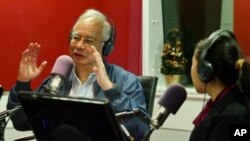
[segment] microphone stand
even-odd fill
[[[7,124],[7,122],[5,118],[8,117],[8,112],[6,111],[2,112],[0,114],[0,141],[4,141],[5,139],[4,138],[4,134],[5,128]]]
[[[7,124],[6,120],[5,119],[4,117],[3,119],[1,115],[0,120],[0,141],[4,141],[4,130]],[[4,90],[1,84],[0,85],[0,100],[3,94]]]
[[[151,117],[141,108],[137,108],[130,111],[125,111],[118,113],[115,114],[116,117],[122,121],[122,120],[131,117],[129,116],[134,116],[136,115],[142,120],[146,122],[151,124]],[[128,131],[122,123],[121,126],[121,127],[123,131],[127,137],[130,141],[135,141],[134,137],[130,135]],[[147,132],[142,141],[147,141],[147,140],[150,136],[154,129],[155,128],[150,127],[151,129]]]
[[[1,118],[0,121],[0,141],[4,141],[4,134],[5,128],[7,124],[6,120]]]
[[[122,120],[126,119],[131,116],[133,116],[138,112],[132,111],[123,111],[125,112],[116,113],[115,115],[118,120],[119,118],[119,121],[124,121]],[[120,125],[120,126],[123,132],[126,136],[129,141],[135,141],[134,137],[131,135],[130,134],[128,130],[126,128],[121,122]]]
[[[131,141],[135,141],[134,137],[130,135],[130,134],[126,128],[123,124],[120,124],[121,128],[125,134],[127,138]]]
[[[2,112],[0,112],[0,141],[4,141],[5,139],[4,138],[4,134],[7,123],[7,122],[5,118],[10,116],[11,115],[11,111],[7,110],[6,110]],[[15,110],[15,109],[16,108],[12,109]]]
[[[146,133],[141,141],[148,141],[148,140],[152,133],[155,129],[159,129],[159,128],[165,120],[167,115],[171,114],[169,113],[167,113],[163,115],[159,114],[157,117],[153,118],[152,118],[141,108],[137,108],[130,111],[125,111],[118,113],[115,114],[118,119],[122,120],[124,117],[125,119],[129,117],[129,116],[133,116],[136,115],[140,118],[147,123],[149,123],[150,127],[150,128]],[[122,129],[125,134],[130,140],[131,141],[133,141],[130,138],[131,136],[128,132],[126,128],[124,126]],[[159,119],[157,120],[154,119]]]
[[[21,106],[17,106],[11,110],[6,110],[2,112],[0,112],[0,141],[4,141],[5,140],[4,137],[4,133],[7,123],[8,119],[7,122],[5,118],[7,117],[11,117],[14,113],[20,109],[21,109]]]

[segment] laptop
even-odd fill
[[[18,94],[22,107],[28,118],[34,134],[37,141],[65,141],[69,140],[73,141],[124,141],[125,139],[122,131],[112,110],[108,99],[99,99],[77,98],[73,97],[59,96],[43,93],[34,92],[26,91],[20,91]]]

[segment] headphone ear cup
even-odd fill
[[[111,51],[113,50],[114,46],[115,39],[116,35],[116,33],[114,25],[111,25],[110,37],[104,44],[102,53],[104,56],[108,56]]]
[[[108,56],[111,51],[113,50],[113,46],[114,46],[112,42],[108,40],[109,41],[106,41],[103,47],[103,49],[102,53],[104,56]]]
[[[213,78],[214,74],[214,69],[211,63],[207,61],[205,61],[201,62],[201,63],[198,70],[199,79],[203,82],[206,83],[208,82]]]

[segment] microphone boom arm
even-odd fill
[[[10,110],[6,110],[2,112],[0,112],[0,120],[2,120],[6,118],[6,117],[10,117],[14,114],[16,114],[14,113],[22,108],[21,106],[16,106],[16,107]]]

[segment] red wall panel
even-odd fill
[[[34,88],[38,86],[44,78],[49,75],[52,68],[57,57],[63,54],[68,54],[68,34],[75,21],[82,12],[89,8],[94,8],[103,12],[113,21],[116,27],[117,35],[114,52],[107,58],[111,63],[115,63],[136,74],[141,74],[141,0],[126,1],[110,0],[60,0],[62,1],[54,0],[45,0],[41,1],[31,0],[13,0],[11,1],[2,1],[0,4],[0,16],[1,20],[0,29],[1,50],[0,57],[1,66],[0,73],[0,82],[6,90],[9,90],[16,80],[19,62],[21,54],[30,42],[36,42],[40,43],[42,47],[39,56],[39,64],[43,60],[47,60],[48,64],[40,77],[33,81],[32,86]]]
[[[242,49],[245,56],[246,56],[250,55],[249,41],[250,33],[249,34],[250,28],[249,29],[250,22],[250,14],[249,9],[250,5],[250,1],[246,0],[234,0],[234,31],[236,35]]]
[[[123,66],[125,65],[128,70],[135,73],[135,74],[139,75],[142,73],[141,66],[142,59],[141,55],[142,51],[142,1],[140,0],[132,0],[125,2],[124,2],[117,0],[109,1],[111,0],[106,0],[103,4],[103,9],[112,19],[116,26],[117,32],[116,48],[114,50],[113,55],[110,56],[109,59],[116,64],[119,64]]]

